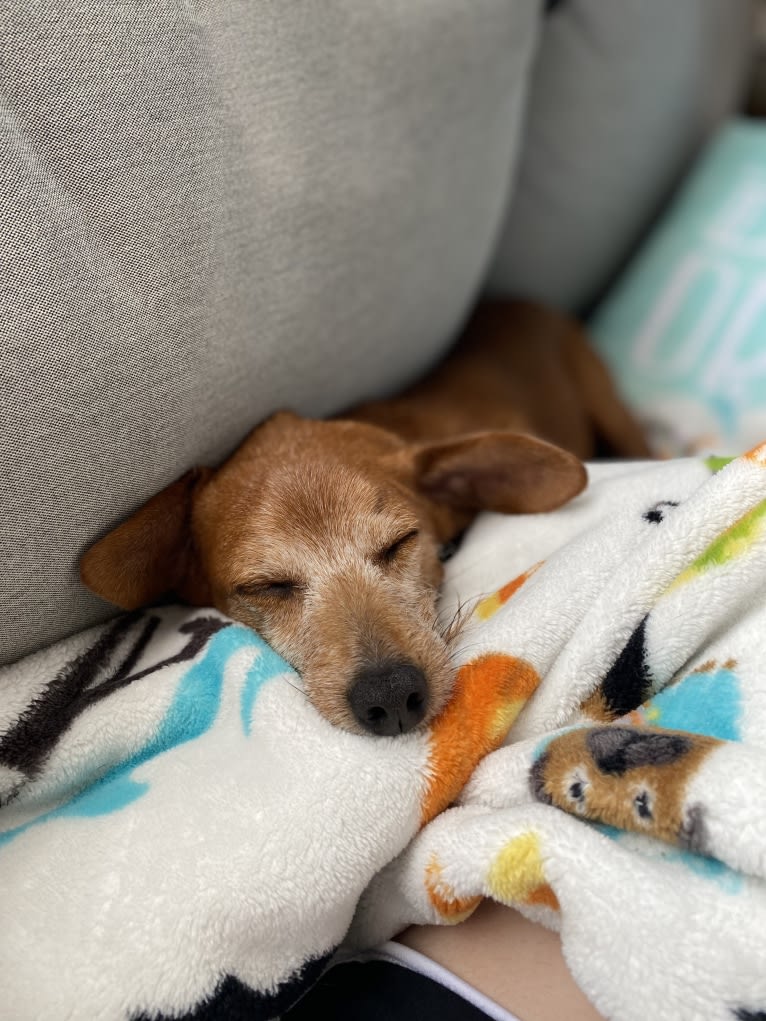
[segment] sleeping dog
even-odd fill
[[[497,302],[481,306],[451,354],[433,373],[400,396],[359,406],[336,419],[318,422],[282,410],[255,428],[228,460],[217,469],[197,468],[186,473],[94,545],[81,560],[81,578],[94,593],[128,610],[170,595],[194,605],[210,605],[260,632],[301,674],[307,695],[328,721],[354,732],[394,737],[430,721],[448,699],[453,681],[448,639],[437,624],[437,592],[442,575],[439,548],[464,530],[478,512],[537,513],[554,509],[579,494],[588,480],[582,459],[593,456],[600,441],[619,456],[649,456],[641,431],[620,400],[606,370],[575,323],[553,311],[525,302]]]

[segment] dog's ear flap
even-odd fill
[[[193,493],[199,484],[212,474],[211,468],[193,468],[152,498],[137,511],[88,550],[80,561],[80,577],[83,583],[98,596],[127,610],[136,609],[176,589],[181,583],[188,567],[188,521]]]
[[[531,436],[510,432],[489,432],[470,435],[416,449],[414,456],[418,488],[431,500],[464,511],[488,510],[504,513],[533,513],[553,510],[577,495],[587,485],[587,472],[581,461],[574,455],[560,448]]]

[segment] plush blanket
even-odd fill
[[[480,518],[449,565],[443,600],[446,617],[462,602],[470,614],[458,645],[455,697],[428,731],[391,739],[357,737],[332,728],[311,708],[294,673],[255,634],[211,611],[162,608],[119,618],[0,671],[0,1014],[16,1021],[55,1019],[274,1018],[296,1000],[334,957],[385,940],[410,922],[459,922],[489,895],[559,930],[570,969],[599,1011],[617,1021],[766,1018],[766,444],[731,462],[688,460],[647,465],[593,466],[590,488],[568,507],[549,515]]]

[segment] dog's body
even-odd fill
[[[125,608],[135,608],[171,593],[194,605],[211,605],[258,630],[302,675],[308,696],[330,722],[357,731],[394,736],[431,718],[447,700],[453,679],[447,642],[436,625],[436,594],[442,574],[438,547],[466,527],[478,511],[535,512],[553,509],[579,493],[587,481],[581,459],[594,453],[597,432],[603,434],[618,455],[647,456],[641,432],[621,404],[606,373],[574,324],[557,314],[523,303],[500,303],[483,307],[450,357],[433,375],[398,398],[366,404],[333,421],[314,421],[281,411],[256,428],[220,469],[194,469],[167,488],[89,550],[81,563],[82,580],[97,594]]]
[[[397,398],[368,403],[355,408],[345,416],[383,426],[411,442],[424,442],[453,437],[480,430],[511,430],[532,435],[556,444],[586,460],[601,451],[624,457],[647,457],[651,456],[641,429],[623,404],[603,363],[595,354],[579,326],[569,318],[530,302],[497,301],[480,305],[449,357],[434,371]]]

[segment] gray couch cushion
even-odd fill
[[[9,660],[114,612],[80,587],[75,568],[82,549],[193,463],[214,463],[236,445],[255,422],[282,405],[317,416],[393,387],[417,374],[447,344],[476,290],[490,254],[506,192],[539,12],[536,0],[236,0],[220,4],[48,0],[38,3],[5,3],[0,13],[2,159],[0,163],[0,467],[0,662]]]
[[[547,19],[534,74],[518,178],[491,275],[491,289],[497,293],[521,293],[567,308],[583,309],[599,295],[637,243],[715,125],[738,105],[749,66],[752,0],[564,0]]]

